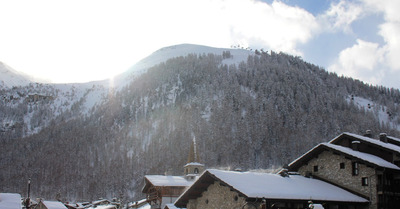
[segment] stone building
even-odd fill
[[[36,209],[68,209],[63,203],[56,201],[48,201],[40,200],[38,204],[35,208]]]
[[[191,147],[189,152],[187,164],[184,167],[184,176],[156,175],[146,175],[144,178],[145,184],[142,190],[142,192],[146,194],[146,200],[150,205],[152,209],[163,209],[167,206],[165,205],[174,203],[177,198],[181,195],[186,188],[193,184],[193,183],[204,170],[204,165],[200,163],[199,153],[198,153],[195,139],[193,139]]]
[[[400,203],[400,169],[399,165],[400,147],[390,142],[385,134],[381,134],[379,139],[370,138],[370,134],[363,136],[350,133],[344,133],[327,143],[323,143],[318,145],[302,156],[289,164],[289,171],[294,171],[298,172],[302,175],[322,180],[341,187],[369,200],[370,203],[368,208],[374,209],[387,208],[385,209],[397,208]],[[396,141],[395,137],[389,137]]]
[[[315,204],[326,209],[396,209],[400,204],[400,139],[383,134],[377,139],[373,139],[369,131],[365,136],[349,133],[344,133],[336,137],[327,143],[321,143],[289,164],[287,169],[282,169],[278,174],[273,174],[211,170],[207,170],[175,201],[175,206],[189,209],[210,208],[263,208],[306,208],[311,204]]]
[[[190,209],[196,209],[217,208],[221,209],[280,208],[306,208],[311,200],[314,203],[323,204],[325,208],[341,208],[338,206],[344,206],[354,208],[363,208],[368,204],[368,200],[338,187],[320,180],[309,178],[296,174],[282,173],[282,175],[266,173],[227,171],[212,169],[208,169],[200,176],[198,180],[181,195],[175,203],[175,206]]]

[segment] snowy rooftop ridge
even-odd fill
[[[248,197],[255,198],[282,199],[311,200],[349,202],[369,202],[367,200],[340,188],[320,180],[308,178],[298,175],[291,175],[288,177],[283,177],[277,174],[246,172],[225,171],[213,169],[206,170],[217,178],[231,186],[238,191],[239,191]],[[206,172],[202,174],[206,176]]]
[[[290,163],[289,166],[290,167],[297,163],[299,160],[303,159],[303,158],[321,147],[327,147],[343,153],[359,159],[370,163],[380,167],[393,169],[398,170],[400,170],[400,167],[397,166],[381,158],[374,155],[361,152],[353,150],[353,149],[346,147],[329,143],[321,143],[316,146]]]
[[[328,147],[333,149],[347,154],[360,159],[368,162],[381,167],[393,169],[398,170],[400,170],[400,168],[397,166],[381,158],[374,155],[356,151],[350,148],[332,144],[326,143],[321,143],[320,145]]]
[[[43,203],[47,208],[48,209],[67,209],[67,208],[63,203],[56,201],[43,201]]]
[[[347,132],[344,132],[344,133],[331,140],[329,143],[331,143],[333,142],[344,135],[352,136],[353,137],[366,142],[369,143],[374,144],[383,148],[384,148],[400,153],[400,146],[399,146],[392,144],[383,142],[377,139],[375,139],[368,137],[355,134]]]
[[[20,209],[22,208],[21,201],[21,196],[20,194],[12,193],[0,193],[0,208],[3,209]]]
[[[396,141],[400,143],[400,139],[392,136],[387,136],[387,138],[392,139],[390,140]]]
[[[174,176],[156,175],[145,175],[145,178],[151,182],[154,186],[177,186],[184,187],[189,186],[194,182],[186,180],[183,176]]]

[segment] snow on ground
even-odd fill
[[[360,97],[354,96],[347,96],[349,97],[345,99],[350,103],[353,102],[355,105],[361,109],[365,109],[367,111],[373,112],[379,120],[380,123],[389,124],[395,129],[399,130],[400,132],[400,125],[393,121],[396,121],[392,119],[391,119],[389,114],[388,113],[389,109],[385,106],[382,106],[368,99]]]
[[[18,72],[5,64],[1,62],[0,63],[0,76],[1,74],[0,81],[0,86],[4,86],[10,88],[14,86],[25,86],[32,82],[28,76],[24,74]]]

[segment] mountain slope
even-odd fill
[[[0,87],[3,88],[10,88],[14,86],[23,86],[27,85],[32,82],[32,79],[28,76],[24,74],[18,72],[13,69],[5,64],[1,62],[0,63]]]
[[[135,77],[139,76],[144,73],[150,68],[169,59],[176,57],[186,56],[190,54],[217,54],[221,55],[225,51],[229,51],[231,56],[230,59],[225,59],[223,63],[228,65],[233,64],[238,64],[243,61],[246,61],[249,55],[254,55],[254,52],[248,50],[240,49],[234,49],[216,48],[199,45],[189,44],[182,44],[161,48],[147,57],[138,62],[125,72],[120,75],[116,76],[115,81],[115,86],[122,87],[131,82]]]
[[[32,189],[34,196],[54,199],[56,192],[65,200],[92,200],[101,197],[120,197],[126,200],[134,200],[141,196],[140,190],[144,174],[159,174],[168,171],[180,176],[187,156],[192,138],[196,137],[201,159],[209,167],[239,167],[243,169],[264,168],[282,165],[289,162],[319,142],[326,141],[344,131],[359,133],[371,128],[375,133],[386,132],[390,135],[399,136],[395,128],[399,124],[400,90],[369,86],[349,78],[342,78],[293,56],[273,52],[256,54],[245,50],[221,49],[215,55],[215,48],[207,48],[210,52],[192,53],[182,55],[174,50],[181,46],[166,49],[173,58],[162,60],[150,57],[146,60],[157,60],[142,72],[133,75],[131,71],[120,77],[124,79],[114,90],[107,85],[86,84],[89,91],[70,90],[57,94],[72,101],[57,117],[36,133],[22,138],[1,138],[0,163],[2,167],[0,187],[8,192],[24,192],[24,179],[32,178]],[[367,111],[358,105],[359,97],[373,101],[377,111]],[[390,109],[391,117],[383,124],[379,119],[380,109]],[[93,92],[105,92],[93,106],[88,100]],[[32,111],[46,106],[47,102],[37,102]],[[92,107],[86,115],[85,105]],[[355,101],[351,102],[350,95],[355,95]]]

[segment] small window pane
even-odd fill
[[[362,180],[362,186],[368,186],[368,178],[367,177],[363,177]]]
[[[345,169],[345,163],[340,163],[340,169]]]

